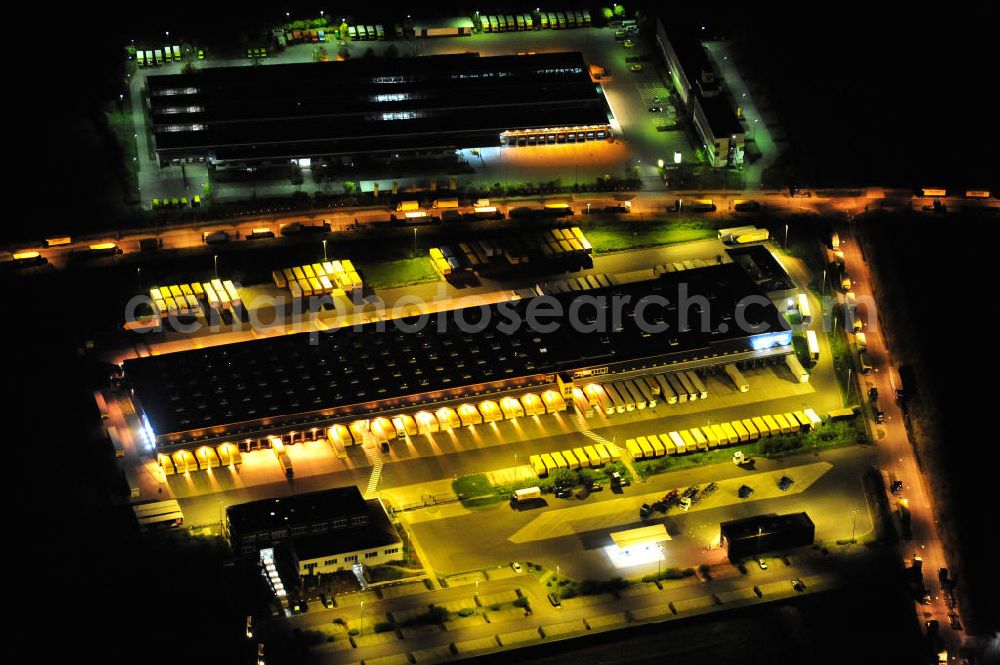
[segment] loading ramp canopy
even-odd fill
[[[649,545],[672,540],[666,530],[665,526],[662,523],[624,531],[614,532],[610,535],[618,548],[623,550],[638,547],[644,545]]]

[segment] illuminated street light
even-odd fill
[[[215,275],[215,279],[218,279],[218,262],[217,264],[218,254],[214,255],[213,254],[214,271]]]
[[[665,163],[663,159],[662,158],[657,160],[657,164],[658,168],[664,168]]]
[[[682,155],[681,152],[677,152],[675,151],[673,156],[674,164],[678,164],[677,165],[681,164],[682,159]]]
[[[323,240],[322,241],[324,262],[327,261],[327,240],[325,239]]]

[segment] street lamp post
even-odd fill
[[[762,531],[762,527],[758,528],[757,552],[757,558],[759,562],[761,555],[761,549]]]
[[[137,282],[138,290],[141,294],[142,291],[141,280],[141,267],[137,267]]]
[[[518,453],[514,451],[514,466],[515,482],[517,481],[518,477]]]
[[[785,223],[785,232],[783,249],[787,250],[787,244],[789,225]]]
[[[414,227],[413,232],[413,258],[416,258],[417,252],[417,229],[418,228]]]
[[[360,624],[359,635],[363,635],[363,619],[364,601],[362,600],[360,604]]]
[[[853,515],[852,516],[852,533],[851,542],[854,543],[856,534],[856,523],[857,515],[860,509],[855,506],[852,510]]]
[[[324,262],[327,261],[327,241],[325,238],[323,241],[322,239],[323,252],[323,256]]]
[[[827,270],[823,268],[822,275],[821,296],[825,296],[825,286]]]
[[[218,265],[217,261],[218,257],[217,254],[213,256],[213,260],[215,279],[219,279],[218,272]]]
[[[556,564],[556,572],[555,576],[557,580],[559,577],[560,568],[559,564]]]

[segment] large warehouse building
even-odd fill
[[[268,446],[291,431],[321,430],[340,423],[454,407],[467,425],[463,409],[475,412],[478,401],[542,396],[541,414],[573,394],[573,387],[656,371],[673,371],[783,357],[792,352],[791,333],[784,318],[740,266],[730,263],[665,274],[657,279],[556,296],[564,314],[541,321],[559,324],[552,330],[541,331],[524,324],[508,329],[512,315],[524,321],[534,299],[445,313],[417,331],[404,331],[392,322],[329,331],[316,337],[303,333],[128,360],[123,369],[133,388],[137,411],[147,425],[148,435],[160,453],[225,446],[249,450]],[[578,309],[585,326],[570,326],[571,301],[580,295],[602,299],[608,308],[585,305]],[[650,296],[665,296],[673,305],[643,304]],[[666,328],[653,332],[638,325],[636,317]],[[203,460],[191,457],[182,467],[198,469]],[[695,304],[678,307],[681,292]],[[220,465],[210,449],[204,464]],[[622,304],[620,317],[614,317],[616,296]],[[489,320],[477,326],[486,311]]]
[[[148,77],[146,90],[156,151],[161,165],[195,161],[232,166],[368,154],[445,153],[464,148],[601,140],[608,138],[608,109],[601,90],[590,79],[588,67],[579,51],[514,56],[480,57],[477,53],[401,58],[369,58],[339,62],[208,68],[189,73]]]

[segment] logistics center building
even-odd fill
[[[609,110],[600,87],[593,83],[581,52],[558,52],[523,55],[481,57],[476,53],[397,58],[369,58],[337,62],[266,65],[199,69],[195,72],[147,77],[146,99],[159,164],[199,161],[222,167],[270,163],[277,164],[321,158],[348,158],[355,155],[444,154],[465,148],[606,140],[609,136]]]
[[[781,314],[739,266],[729,263],[661,275],[656,279],[552,296],[563,314],[538,320],[553,328],[508,325],[515,317],[525,322],[536,298],[446,312],[406,331],[398,323],[417,323],[411,319],[366,324],[317,334],[303,333],[128,360],[123,366],[148,437],[166,467],[172,454],[177,472],[221,465],[238,461],[239,452],[296,442],[295,433],[339,431],[359,444],[357,424],[404,434],[393,418],[402,417],[408,434],[441,429],[565,410],[587,385],[658,372],[686,370],[732,363],[780,361],[793,352],[791,331]],[[569,316],[575,306],[582,325],[572,325]],[[670,301],[664,306],[653,300],[657,295]],[[686,289],[687,305],[677,294]]]

